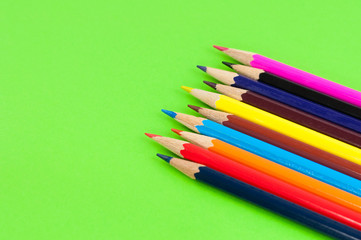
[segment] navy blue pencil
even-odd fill
[[[287,92],[263,83],[245,77],[233,72],[212,68],[200,66],[197,67],[214,77],[218,80],[228,85],[249,90],[298,109],[329,121],[339,125],[357,132],[361,133],[361,120],[355,118],[332,109],[321,105]]]
[[[314,212],[269,193],[214,170],[203,165],[189,161],[160,154],[156,155],[163,159],[171,165],[189,177],[198,181],[203,182],[218,188],[262,207],[276,213],[330,236],[339,239],[361,239],[361,232],[355,229],[345,225]]]

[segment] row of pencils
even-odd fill
[[[204,81],[208,85],[220,93],[186,87],[182,88],[213,109],[187,105],[204,117],[199,117],[167,110],[162,111],[194,132],[171,129],[187,141],[147,133],[145,134],[181,158],[157,154],[161,158],[191,178],[219,188],[337,239],[361,239],[361,92],[352,89],[254,53],[217,46],[213,46],[242,64],[222,62],[235,71],[228,71],[202,66],[197,67],[224,84]]]

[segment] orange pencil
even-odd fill
[[[261,157],[224,142],[215,138],[210,137],[194,133],[173,129],[172,131],[194,144],[232,160],[264,173],[268,175],[295,186],[326,199],[327,199],[341,205],[350,207],[350,208],[360,212],[360,208],[361,198],[325,183],[288,168]]]

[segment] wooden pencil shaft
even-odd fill
[[[216,138],[237,147],[284,166],[318,180],[355,195],[356,196],[361,196],[361,183],[360,181],[342,173],[336,171],[332,169],[316,163],[286,151],[277,147],[253,138],[239,132],[229,129],[214,127],[212,122],[208,120],[209,121],[204,121],[204,125],[197,127],[200,133]]]
[[[304,142],[313,146],[329,152],[335,155],[356,163],[361,165],[361,149],[325,135],[308,128],[285,119],[234,99],[223,95],[198,89],[191,89],[190,93],[197,98],[210,106],[215,106],[216,109],[236,115],[283,134]],[[204,95],[208,96],[205,99]],[[211,99],[211,101],[207,100]]]
[[[361,213],[361,198],[356,196],[359,192],[360,181],[351,178],[347,176],[324,167],[305,159],[296,156],[290,157],[294,155],[284,151],[284,155],[282,155],[280,150],[273,146],[252,138],[216,123],[209,120],[203,120],[204,127],[211,127],[206,135],[211,134],[217,130],[211,129],[212,125],[219,126],[219,131],[227,132],[233,136],[232,142],[228,142],[228,137],[223,141],[238,147],[242,147],[238,143],[247,139],[247,144],[252,145],[259,145],[258,148],[265,148],[267,152],[266,157],[271,157],[270,160],[293,169],[311,177],[305,177],[305,182],[313,180],[315,182],[310,184],[311,189],[307,186],[303,186],[302,190],[312,191],[313,194],[319,195],[331,201]],[[216,170],[221,171],[228,175],[244,178],[241,172],[248,173],[252,172],[252,174],[267,178],[269,182],[272,179],[280,184],[278,179],[275,179],[264,173],[234,161],[229,158],[223,157],[221,155],[213,153],[198,146],[180,140],[156,135],[151,138],[181,157],[194,161],[200,164],[204,164]],[[274,155],[279,157],[279,159],[274,158],[269,152],[271,147],[281,153]],[[255,156],[246,151],[242,151],[245,158]],[[222,141],[223,136],[217,133]],[[286,159],[287,154],[291,159]],[[313,189],[312,186],[318,186]],[[285,184],[289,184],[282,180]],[[212,137],[216,136],[208,135]]]
[[[262,95],[256,93],[252,91],[226,85],[207,82],[204,83],[211,86],[218,91],[223,94],[232,98],[246,103],[263,110],[274,114],[286,119],[327,135],[346,142],[350,139],[352,140],[355,137],[359,136],[359,141],[351,141],[352,145],[359,147],[361,147],[361,134],[328,121],[290,106],[274,100]]]
[[[183,158],[205,165],[215,170],[261,189],[293,202],[309,209],[361,230],[361,222],[360,207],[358,204],[359,198],[347,193],[345,197],[337,197],[332,200],[324,198],[288,183],[270,176],[266,174],[218,155],[196,146],[192,144],[184,144],[181,153]]]
[[[169,157],[161,154],[156,154],[167,162],[189,177],[197,181],[202,182],[220,189],[233,195],[276,213],[295,221],[332,236],[344,239],[354,239],[359,236],[361,232],[353,228],[341,223],[328,218],[320,214],[295,204],[289,201],[274,195],[231,177],[205,166],[182,159]]]
[[[328,80],[310,73],[301,70],[258,54],[240,50],[222,47],[218,49],[244,64],[251,66],[255,68],[262,69],[267,72],[271,73],[275,75],[289,80],[323,93],[325,94],[349,103],[356,106],[361,107],[361,92],[334,82]]]
[[[247,183],[295,203],[345,224],[360,230],[361,228],[361,216],[359,213],[359,207],[353,203],[353,198],[360,199],[356,197],[346,193],[347,197],[343,198],[336,198],[335,200],[340,201],[340,204],[328,200],[275,178],[268,176],[268,175],[223,157],[191,144],[182,144],[183,141],[167,138],[174,143],[167,145],[170,146],[175,146],[177,141],[179,144],[178,149],[182,149],[180,152],[180,156],[184,158],[209,167],[214,169],[239,180]],[[186,172],[188,176],[192,177],[191,172]]]
[[[235,76],[231,75],[232,72],[214,68],[207,67],[203,67],[203,70],[208,74],[214,77],[225,84],[238,88],[251,90],[279,102],[284,103],[304,113],[304,114],[316,117],[320,120],[318,124],[321,124],[330,130],[335,129],[332,131],[326,134],[351,144],[359,147],[361,144],[361,133],[352,130],[347,128],[341,124],[348,125],[347,119],[351,119],[354,125],[356,120],[359,122],[360,120],[334,110],[312,102],[268,85],[242,76]],[[228,96],[234,98],[235,91],[229,91]],[[215,87],[221,91],[226,86],[221,85]],[[331,118],[337,121],[337,123],[330,122]],[[299,103],[296,99],[302,99]],[[242,97],[239,97],[238,100],[242,100]],[[276,95],[273,90],[277,92]],[[323,116],[325,119],[319,116]],[[320,130],[316,129],[314,130],[318,131]],[[357,126],[361,124],[356,124]]]

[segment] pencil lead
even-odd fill
[[[160,153],[156,154],[158,157],[164,160],[169,163],[170,161],[173,157],[167,156],[168,155],[158,154]]]
[[[182,130],[180,130],[172,128],[171,130],[175,133],[179,135],[181,135]]]
[[[145,134],[145,135],[151,138],[157,137],[161,137],[162,136],[154,134],[146,133]]]
[[[175,112],[163,109],[161,111],[169,116],[173,118],[175,118],[177,114]]]
[[[197,64],[197,68],[201,69],[202,71],[207,72],[207,67],[198,65]]]
[[[199,107],[192,105],[188,105],[188,107],[197,112],[202,108],[200,107]]]
[[[188,87],[184,86],[181,86],[182,89],[190,93],[193,89],[193,88]]]
[[[216,85],[218,84],[211,82],[208,81],[204,81],[202,82],[213,88],[214,89],[216,89]]]
[[[234,63],[230,63],[225,61],[222,61],[223,64],[233,69],[232,65],[236,65]]]
[[[229,48],[219,46],[215,45],[213,45],[213,47],[221,51],[225,51],[229,49]]]

